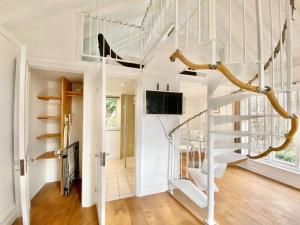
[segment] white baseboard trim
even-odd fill
[[[165,192],[168,190],[168,182],[166,181],[155,181],[151,182],[147,182],[146,184],[142,185],[142,189],[141,187],[139,194],[136,196],[140,197],[158,193]]]
[[[269,178],[288,185],[294,187],[298,189],[300,189],[300,173],[298,172],[292,171],[282,168],[260,161],[250,160],[248,160],[243,163],[239,164],[239,166],[243,168],[253,172]]]
[[[10,207],[6,208],[5,212],[1,212],[0,217],[0,224],[3,225],[10,225],[14,223],[14,222],[18,217],[18,212],[17,208],[15,204],[12,204]]]

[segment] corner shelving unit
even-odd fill
[[[49,133],[38,136],[35,139],[43,141],[50,139],[59,139],[59,148],[63,149],[65,145],[64,128],[65,130],[65,115],[72,114],[72,97],[79,97],[83,96],[83,89],[73,90],[73,85],[71,81],[66,78],[62,76],[61,79],[61,96],[45,96],[41,95],[36,97],[41,100],[48,101],[52,100],[59,101],[60,107],[60,115],[39,115],[35,117],[40,120],[51,121],[55,121],[59,122],[60,128],[60,133]],[[40,155],[36,158],[37,160],[58,159],[56,155],[55,151],[46,151]],[[64,188],[63,181],[62,179],[61,186],[61,192],[63,195],[63,186]],[[63,173],[64,164],[62,160],[61,167],[61,172]]]
[[[37,140],[41,140],[41,141],[49,139],[60,139],[62,135],[60,134],[62,133],[46,133],[48,134],[43,134],[36,137]],[[54,151],[47,151],[37,157],[35,158],[38,160],[49,159],[53,159],[57,158]],[[60,121],[61,119],[61,117],[60,116],[52,115],[38,115],[36,118],[40,120],[44,120],[48,121],[52,120],[56,121]],[[40,95],[36,97],[41,100],[48,101],[53,100],[57,101],[61,101],[63,99],[59,96],[54,96]]]

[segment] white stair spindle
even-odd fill
[[[246,4],[245,0],[243,0],[243,47],[244,53],[243,58],[244,56],[244,62],[248,61],[247,60],[246,57],[247,59],[246,53],[247,55],[246,49],[247,51],[246,47],[247,49],[246,44],[247,44],[246,41],[246,36],[247,38],[246,33]]]
[[[198,34],[198,44],[200,44],[201,40],[201,10],[200,12],[201,8],[201,0],[198,0],[198,19],[197,26],[198,30],[197,28]]]
[[[90,14],[89,17],[89,55],[92,55],[92,18]]]
[[[231,62],[232,54],[232,0],[229,0],[229,63]]]

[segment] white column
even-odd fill
[[[188,47],[189,43],[189,22],[190,6],[190,0],[187,0],[187,9],[186,24],[186,47]]]
[[[286,38],[286,58],[287,78],[287,92],[288,90],[287,97],[287,109],[289,113],[291,110],[291,100],[292,80],[292,22],[291,9],[290,0],[286,0],[286,19],[287,23]]]
[[[200,12],[201,8],[201,0],[198,0],[198,44],[200,44],[201,40],[201,10]]]
[[[207,90],[208,105],[207,120],[207,137],[208,159],[208,216],[207,221],[206,221],[208,225],[213,225],[215,224],[214,219],[214,151],[213,147],[214,139],[212,131],[214,126],[212,117],[213,111],[209,104],[210,104],[209,100],[210,96],[209,93],[211,93],[210,88],[208,85]],[[214,0],[210,0],[209,3],[209,31],[211,42],[211,64],[215,64],[216,62],[216,1]]]
[[[257,46],[258,58],[259,64],[258,62],[259,87],[262,89],[264,89],[264,83],[265,83],[264,79],[264,75],[263,48],[263,25],[261,4],[261,0],[256,0],[256,11],[257,29]]]
[[[175,19],[174,23],[175,33],[175,49],[178,49],[178,30],[179,32],[178,27],[179,27],[178,20],[178,0],[175,0]]]

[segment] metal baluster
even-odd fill
[[[279,51],[280,57],[279,56],[280,60],[280,75],[281,86],[280,88],[282,92],[284,89],[284,85],[283,68],[283,51],[282,46],[283,48],[282,43],[282,36],[279,32],[280,38],[280,53]],[[279,30],[281,30],[282,24],[282,7],[281,0],[279,0]]]
[[[89,17],[89,54],[91,57],[92,53],[92,30],[91,26],[92,22],[92,18],[90,14]]]
[[[232,52],[231,53],[232,49],[232,4],[231,0],[229,0],[229,63],[231,62]]]
[[[186,177],[188,177],[188,169],[189,165],[190,151],[190,128],[189,121],[187,124],[187,138],[186,136],[187,141],[186,156]]]

